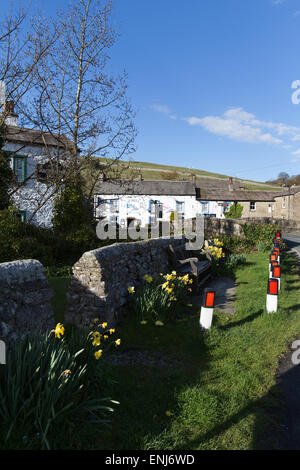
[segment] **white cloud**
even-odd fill
[[[296,156],[300,156],[300,149],[297,150],[293,152],[291,153]]]
[[[171,113],[171,109],[166,105],[158,104],[151,105],[151,107],[154,110],[164,114],[169,114]]]
[[[224,136],[234,140],[253,143],[265,143],[277,145],[283,144],[283,141],[269,132],[265,132],[265,129],[274,129],[280,135],[290,131],[289,127],[281,124],[265,123],[256,119],[254,115],[247,112],[240,108],[233,108],[228,110],[221,116],[208,116],[201,118],[193,116],[184,119],[191,125],[198,125],[208,131],[217,135]]]
[[[171,119],[177,119],[177,118],[174,114],[173,115],[171,110],[167,105],[159,104],[155,104],[150,106],[152,110],[153,110],[166,115]]]

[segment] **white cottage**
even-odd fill
[[[47,183],[47,176],[49,169],[49,160],[56,161],[60,159],[59,155],[62,155],[65,160],[71,145],[71,141],[64,136],[56,136],[52,134],[32,129],[18,127],[18,117],[14,112],[13,102],[11,101],[6,103],[6,117],[5,122],[7,126],[7,130],[6,141],[3,149],[7,154],[10,159],[10,163],[16,178],[16,182],[20,184],[20,188],[14,193],[12,197],[14,204],[19,210],[20,216],[23,221],[28,220],[42,201],[45,202],[32,218],[32,222],[39,226],[50,227],[52,223],[54,195],[54,187]]]
[[[183,181],[133,180],[105,181],[103,177],[94,193],[94,215],[97,221],[107,217],[112,222],[117,222],[120,226],[125,226],[133,220],[139,225],[144,226],[151,223],[169,221],[172,213],[176,213],[177,218],[188,219],[200,216],[211,216],[220,218],[224,218],[224,205],[216,201],[201,201],[197,200],[197,189],[195,182]]]

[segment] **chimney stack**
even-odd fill
[[[233,180],[231,176],[229,179],[229,191],[233,191],[234,189],[233,184]]]
[[[196,176],[193,174],[191,174],[190,176],[190,180],[194,185],[196,182]]]
[[[141,169],[138,169],[138,176],[137,177],[138,181],[142,181],[143,180],[142,175]]]
[[[4,103],[4,108],[3,112],[5,117],[5,124],[12,126],[18,126],[18,116],[14,111],[14,101],[10,100]]]
[[[104,171],[101,169],[99,173],[99,180],[100,182],[104,182],[106,178],[105,177]]]

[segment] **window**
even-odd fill
[[[176,201],[176,211],[180,213],[183,213],[184,211],[184,202],[178,201]]]
[[[21,219],[22,222],[25,222],[26,220],[26,210],[19,210],[19,213],[18,211],[17,217]]]
[[[113,212],[118,212],[119,210],[119,200],[117,199],[114,199],[110,200],[110,211]]]
[[[152,217],[152,220],[154,220],[157,218],[163,218],[163,204],[159,202],[161,201],[155,200],[151,200],[150,203],[149,207],[149,211]]]
[[[250,211],[255,211],[256,209],[256,202],[251,201],[250,204]]]
[[[285,209],[286,207],[286,199],[284,196],[282,199],[282,208]]]
[[[13,169],[16,179],[18,183],[24,182],[27,176],[27,172],[26,157],[16,155],[16,156],[13,157]]]

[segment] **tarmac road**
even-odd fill
[[[283,394],[285,409],[286,420],[285,429],[281,443],[281,449],[286,450],[300,450],[300,365],[293,364],[292,359],[293,351],[290,344],[290,350],[286,356],[280,360],[279,367],[277,373],[277,380]],[[297,251],[300,257],[300,235],[294,234],[283,234],[283,238],[288,247]],[[299,269],[300,271],[300,261],[298,258]]]
[[[285,242],[289,248],[297,250],[300,255],[300,235],[298,234],[287,234],[283,233],[282,237]]]

